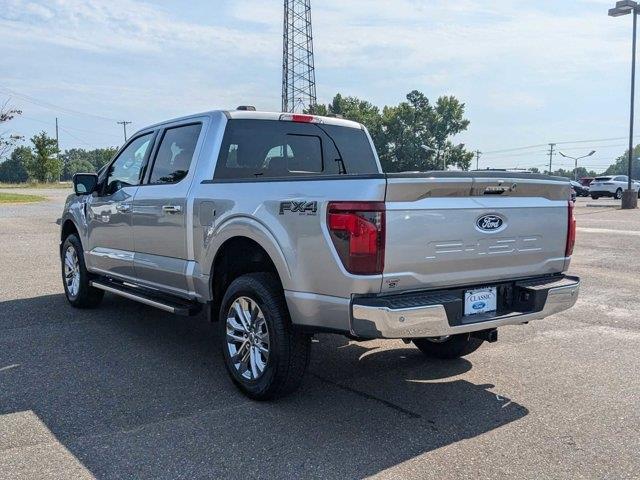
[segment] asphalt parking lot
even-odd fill
[[[60,214],[65,191],[37,191],[51,200],[34,205],[0,205],[0,478],[291,478],[527,478],[638,478],[640,470],[640,305],[640,211],[619,211],[612,200],[578,199],[578,238],[571,272],[583,278],[581,297],[573,310],[524,326],[502,328],[499,343],[484,346],[468,358],[451,362],[426,361],[417,349],[397,341],[356,342],[322,334],[313,345],[312,362],[301,391],[278,403],[255,403],[240,395],[228,380],[217,345],[218,331],[201,316],[190,318],[176,317],[108,294],[99,310],[73,311],[63,297],[57,252],[58,228],[54,221]]]

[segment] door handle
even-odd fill
[[[173,214],[178,214],[182,212],[182,207],[179,205],[165,205],[163,206],[162,207],[162,211],[166,213]]]
[[[131,204],[127,203],[120,203],[116,204],[116,210],[120,213],[127,213],[131,211]]]

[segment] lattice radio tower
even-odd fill
[[[282,81],[282,112],[300,112],[304,110],[313,111],[317,103],[316,90],[310,0],[284,0],[283,62]]]

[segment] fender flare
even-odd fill
[[[284,250],[274,235],[265,225],[254,218],[248,216],[240,215],[227,219],[215,228],[211,235],[211,240],[206,250],[204,272],[212,272],[213,267],[216,257],[222,246],[229,240],[235,238],[244,237],[256,242],[259,246],[263,248],[273,263],[279,276],[284,289],[290,288],[292,281],[291,271]]]

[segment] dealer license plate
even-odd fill
[[[496,311],[497,307],[497,287],[487,287],[479,289],[465,291],[464,295],[465,303],[465,307],[464,311],[465,315],[471,315]]]

